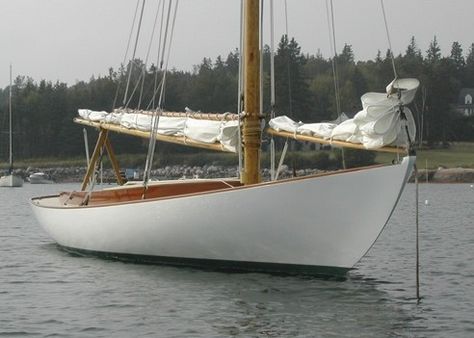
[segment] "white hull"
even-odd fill
[[[102,206],[67,207],[59,204],[57,196],[37,198],[32,200],[33,209],[39,222],[55,241],[63,247],[96,252],[192,259],[260,263],[268,263],[340,268],[349,269],[357,263],[373,244],[383,229],[395,207],[414,164],[415,157],[406,157],[401,164],[350,171],[321,176],[293,179],[247,187],[232,188],[222,191],[171,198],[140,201]]]
[[[19,176],[15,175],[7,175],[0,177],[0,187],[22,187],[23,185],[23,178]]]
[[[47,175],[40,173],[34,173],[36,174],[31,174],[28,178],[29,182],[32,184],[50,184],[55,183],[50,179],[49,179]]]

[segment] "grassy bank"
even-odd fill
[[[417,150],[417,163],[419,168],[436,169],[440,167],[451,168],[455,168],[459,167],[466,168],[474,168],[474,143],[452,143],[448,148],[424,149]],[[376,161],[380,163],[387,163],[391,161],[393,157],[391,154],[379,153],[376,158]]]
[[[448,148],[426,149],[421,149],[417,151],[417,161],[419,168],[435,169],[439,167],[454,168],[458,167],[469,168],[474,168],[474,143],[453,143]],[[226,166],[237,165],[237,156],[233,154],[210,152],[200,152],[192,154],[161,154],[156,156],[154,167],[162,167],[168,165],[202,166],[211,164]],[[85,157],[76,157],[74,158],[49,158],[19,159],[15,161],[15,167],[20,168],[25,168],[29,167],[38,168],[61,167],[82,167],[86,165]],[[291,166],[292,161],[296,161],[299,168],[306,168],[317,167],[317,163],[321,163],[321,156],[334,161],[335,154],[331,151],[297,151],[299,152],[288,153],[285,163]],[[122,168],[143,168],[145,160],[145,154],[119,154],[117,157]],[[376,153],[375,162],[380,163],[389,163],[394,159],[394,154],[382,153]],[[262,167],[268,167],[269,157],[267,153],[262,153]],[[3,161],[0,165],[0,169],[7,169],[7,164]]]

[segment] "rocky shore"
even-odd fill
[[[430,169],[426,170],[422,169],[418,171],[418,179],[420,183],[428,182],[431,183],[474,183],[474,169],[464,168],[440,168],[436,169]],[[414,173],[413,173],[410,181],[413,182],[415,177]]]
[[[200,167],[201,166],[188,167],[190,166],[174,165],[152,170],[151,177],[159,179],[201,178],[237,177],[237,167],[216,166],[212,165]],[[428,170],[420,169],[418,172],[418,179],[420,183],[474,183],[474,169],[462,168],[440,168]],[[86,167],[76,167],[38,168],[28,167],[23,169],[16,169],[15,173],[27,179],[29,175],[35,172],[43,172],[49,175],[56,183],[81,182],[86,172]],[[296,171],[296,176],[302,176],[317,173],[322,171],[315,169],[301,169]],[[102,176],[104,181],[115,181],[114,174],[111,169],[105,169]],[[293,176],[293,171],[285,165],[282,168],[279,178],[287,178]],[[269,169],[263,169],[262,174],[264,180],[269,180],[270,174]],[[414,183],[414,173],[409,181]],[[126,170],[130,173],[134,170]]]
[[[238,167],[218,166],[211,165],[202,167],[198,166],[189,167],[191,166],[173,165],[155,169],[151,171],[151,177],[157,179],[171,179],[194,178],[208,178],[237,177]],[[62,183],[81,182],[86,172],[86,167],[68,167],[46,168],[34,168],[30,167],[25,169],[19,168],[14,170],[14,173],[21,176],[26,180],[31,173],[42,172],[48,175],[57,183]],[[102,175],[104,181],[115,181],[115,175],[112,169],[104,169]],[[302,176],[316,173],[324,171],[314,169],[303,169],[295,171],[297,176]],[[284,164],[279,176],[281,178],[287,178],[293,176],[293,172]],[[264,180],[270,180],[270,173],[269,169],[262,169],[262,176]],[[140,179],[142,179],[142,170],[137,170]],[[132,174],[136,170],[128,169]]]

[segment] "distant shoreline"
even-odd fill
[[[429,170],[422,169],[418,170],[418,181],[421,183],[474,183],[474,169],[468,168],[440,168],[436,169],[427,169]],[[414,182],[415,175],[414,171],[409,181]]]
[[[233,177],[237,177],[237,168],[225,166],[191,166],[174,165],[152,170],[152,177],[169,179],[192,178],[210,178]],[[474,183],[474,169],[468,168],[440,168],[436,169],[418,169],[418,182],[423,183]],[[81,182],[86,172],[86,167],[63,167],[41,168],[16,168],[14,172],[26,179],[29,175],[35,172],[43,172],[51,176],[54,181],[58,183],[64,183]],[[296,171],[296,176],[301,176],[323,172],[316,169],[301,169]],[[110,182],[116,180],[111,169],[106,169],[103,173],[103,178],[105,182]],[[290,178],[293,174],[292,170],[284,165],[280,174],[280,178]],[[270,176],[268,169],[262,169],[262,175],[264,180],[268,180]],[[414,182],[414,171],[408,182]]]

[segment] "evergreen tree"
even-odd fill
[[[463,51],[461,46],[458,42],[454,41],[452,45],[451,51],[450,58],[454,66],[457,71],[462,71],[465,66],[465,61],[463,55]]]
[[[339,54],[337,58],[339,64],[344,65],[354,64],[354,55],[352,47],[350,44],[344,44],[344,46],[340,55]]]
[[[44,80],[37,82],[27,76],[17,76],[13,85],[14,135],[15,153],[17,157],[83,156],[82,126],[71,123],[79,108],[110,111],[113,106],[115,95],[119,98],[115,106],[122,104],[130,63],[115,70],[110,68],[105,76],[78,82],[71,86],[58,82],[54,83]],[[458,42],[453,42],[449,57],[441,57],[441,49],[435,36],[423,58],[413,36],[404,55],[397,56],[395,62],[399,77],[415,77],[420,79],[422,92],[426,93],[424,137],[431,143],[446,142],[457,140],[474,140],[474,119],[463,118],[452,110],[462,87],[474,88],[474,43],[469,46],[467,56],[463,58],[463,49]],[[280,41],[275,58],[277,114],[286,114],[296,120],[309,121],[331,120],[337,118],[334,87],[334,78],[331,59],[325,59],[319,52],[315,55],[302,55],[300,44],[284,35]],[[210,112],[236,112],[239,56],[239,50],[234,50],[225,57],[218,56],[214,62],[206,57],[192,72],[173,70],[168,71],[164,109],[183,112],[184,107]],[[367,91],[383,92],[387,83],[393,79],[392,59],[389,51],[383,55],[379,50],[374,60],[355,62],[352,46],[346,43],[337,59],[338,74],[342,111],[357,111],[360,107],[360,96]],[[146,70],[142,61],[134,59],[132,79],[129,89],[130,107],[135,108],[140,103],[142,108],[146,108],[153,97],[155,74],[161,79],[162,73],[153,65]],[[116,150],[124,152],[142,152],[144,144],[140,139],[112,135]],[[264,111],[269,112],[269,67],[270,53],[267,45],[263,52]],[[4,132],[7,120],[8,87],[0,90],[0,127]],[[193,151],[185,147],[161,144],[158,152]],[[0,158],[7,159],[6,134],[1,133]],[[421,95],[417,95],[414,112],[421,111]],[[89,130],[91,145],[96,134],[93,130]],[[140,78],[144,78],[143,91],[141,95],[141,85]]]
[[[407,48],[405,53],[405,57],[410,58],[422,58],[420,49],[418,47],[414,36],[412,36],[410,40],[410,43]]]
[[[305,57],[301,54],[301,48],[293,37],[289,41],[287,36],[283,35],[279,43],[278,49],[275,58],[275,75],[276,97],[276,110],[288,115],[292,118],[298,120],[310,120],[311,111],[310,94],[306,80],[305,82],[303,71],[306,61]]]
[[[415,77],[418,78],[422,76],[423,70],[423,58],[420,50],[417,45],[415,38],[416,37],[412,37],[406,51],[405,55],[400,57],[398,61],[399,71],[399,76]]]
[[[466,69],[464,81],[464,86],[466,87],[470,87],[470,88],[474,87],[474,43],[472,43],[469,49],[466,59]]]
[[[435,35],[433,39],[431,42],[427,51],[427,61],[430,65],[431,64],[438,62],[441,58],[441,49],[437,41],[437,39]]]

